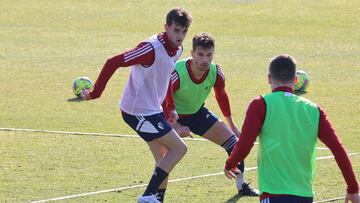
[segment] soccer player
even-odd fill
[[[238,162],[244,159],[249,153],[254,144],[255,140],[259,135],[258,172],[258,177],[260,193],[260,201],[268,203],[309,203],[313,202],[313,183],[315,171],[316,159],[316,147],[318,138],[330,149],[333,154],[347,184],[347,193],[345,202],[349,201],[359,203],[359,188],[348,156],[328,118],[324,110],[314,103],[293,93],[293,87],[297,80],[296,73],[296,63],[292,56],[286,55],[279,55],[272,59],[269,66],[268,80],[272,90],[272,93],[257,97],[249,104],[239,140],[226,163],[224,171],[227,178],[233,178],[237,176],[234,173]]]
[[[225,78],[220,67],[216,64],[212,62],[214,56],[215,46],[215,39],[208,33],[199,33],[193,37],[192,44],[191,58],[181,60],[176,63],[176,70],[173,72],[171,80],[172,91],[169,91],[167,98],[166,96],[165,112],[176,109],[180,117],[174,127],[182,137],[188,135],[190,131],[207,139],[224,148],[228,155],[230,154],[237,141],[237,136],[239,131],[231,116],[230,106],[228,96],[225,90]],[[216,99],[225,118],[229,127],[228,127],[203,105],[210,92],[214,88]],[[236,184],[239,195],[246,196],[257,196],[258,192],[250,188],[248,183],[244,181],[244,161],[237,166],[241,172],[236,179]],[[173,91],[174,96],[170,95]]]
[[[155,170],[143,195],[139,197],[138,202],[152,202],[157,203],[163,201],[165,190],[159,187],[178,162],[182,159],[188,148],[179,136],[166,121],[163,116],[163,110],[161,106],[166,95],[171,74],[175,67],[175,63],[182,53],[182,44],[192,20],[191,15],[186,11],[180,8],[174,8],[166,16],[165,32],[154,35],[139,44],[133,49],[120,54],[107,60],[94,86],[94,90],[91,93],[88,89],[82,93],[82,97],[87,100],[94,99],[100,97],[108,81],[117,68],[131,66],[131,71],[122,96],[120,107],[123,119],[131,128],[137,132],[140,136],[148,145],[154,157],[156,163]],[[175,122],[178,117],[175,111],[170,112],[170,120]]]

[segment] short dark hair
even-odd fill
[[[292,81],[295,77],[296,73],[296,63],[295,59],[291,56],[286,54],[282,54],[273,58],[270,63],[269,68],[269,73],[272,78],[279,81],[284,83]]]
[[[192,44],[193,50],[200,46],[201,47],[207,49],[215,48],[215,40],[211,35],[211,34],[204,32],[203,32],[195,35],[192,40]]]
[[[192,17],[191,17],[190,13],[185,10],[181,8],[175,8],[170,11],[169,12],[166,17],[166,24],[168,25],[172,25],[172,23],[174,23],[182,26],[186,28],[188,28],[190,25],[192,21]]]

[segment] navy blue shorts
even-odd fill
[[[122,116],[124,120],[132,129],[136,131],[139,136],[147,142],[149,142],[157,138],[159,138],[165,135],[172,130],[171,126],[169,125],[165,119],[163,114],[161,113],[156,114],[148,116],[133,115],[127,114],[128,113],[122,111]]]
[[[313,197],[303,197],[291,195],[280,195],[282,196],[277,196],[266,198],[260,201],[260,203],[312,203],[313,201]]]
[[[177,122],[181,124],[181,125],[188,126],[191,131],[195,134],[202,136],[218,121],[218,119],[215,114],[209,111],[206,107],[202,107],[199,111],[189,116],[179,118]]]

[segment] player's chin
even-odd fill
[[[206,71],[209,70],[209,65],[201,65],[201,69],[202,71]]]
[[[178,45],[178,47],[182,45],[183,41],[184,40],[176,40],[175,43],[177,47]]]

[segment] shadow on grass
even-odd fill
[[[243,196],[236,194],[235,195],[231,197],[231,198],[224,202],[225,203],[235,203]]]
[[[70,98],[66,100],[69,102],[79,102],[86,101],[80,97],[73,97],[75,98]]]

